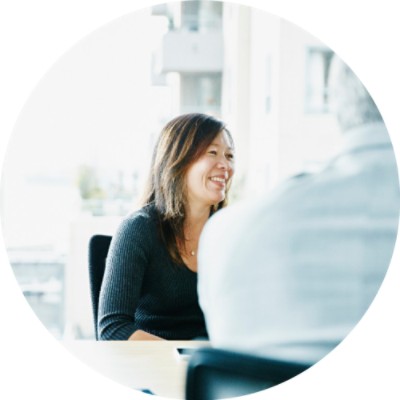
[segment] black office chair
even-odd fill
[[[92,308],[95,332],[96,340],[98,339],[97,325],[99,300],[100,291],[105,269],[105,263],[109,248],[112,237],[104,235],[94,235],[89,242],[89,277],[91,296]]]
[[[268,359],[246,354],[210,348],[201,348],[192,355],[189,361],[186,380],[186,400],[213,400],[246,395],[258,392],[284,382],[299,374],[309,368],[310,365],[278,360]]]

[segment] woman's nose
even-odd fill
[[[220,170],[220,171],[224,173],[225,179],[228,179],[233,175],[234,171],[231,164],[230,164],[228,160],[224,159],[225,160],[220,161],[218,166],[217,166]]]
[[[229,163],[226,159],[225,157],[223,158],[221,158],[218,162],[218,167],[222,169],[227,170],[229,167]]]

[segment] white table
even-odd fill
[[[205,341],[81,341],[65,341],[61,343],[72,353],[82,361],[97,371],[119,383],[134,389],[148,389],[158,396],[180,399],[185,398],[185,383],[187,362],[179,358],[174,349],[178,347],[210,347],[209,342]]]

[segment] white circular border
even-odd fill
[[[5,148],[21,108],[37,83],[56,61],[79,40],[105,24],[127,13],[162,2],[149,0],[35,0],[2,0],[0,16],[0,53],[2,57],[0,80],[0,162],[3,162]],[[400,35],[400,27],[397,20],[396,2],[385,0],[370,2],[321,0],[242,0],[231,2],[258,8],[287,19],[315,36],[334,50],[351,66],[370,91],[381,110],[390,133],[398,160],[400,156],[400,119],[398,111],[400,83],[400,60],[397,39]],[[21,293],[9,266],[3,242],[0,236],[0,314],[2,322],[0,333],[0,347],[2,374],[0,394],[11,398],[68,399],[72,398],[121,399],[150,398],[146,395],[134,394],[131,390],[103,377],[76,359],[55,341],[30,310]],[[288,397],[299,399],[376,398],[383,397],[387,400],[400,399],[400,386],[396,384],[397,374],[392,366],[400,357],[400,315],[397,308],[400,303],[400,279],[399,244],[397,244],[388,274],[376,299],[362,321],[338,348],[305,376],[251,398],[283,399]]]

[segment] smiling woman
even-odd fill
[[[201,231],[209,217],[227,204],[227,196],[234,171],[234,147],[232,137],[221,121],[204,114],[187,114],[175,118],[163,128],[154,151],[150,173],[141,209],[126,217],[112,239],[100,298],[98,331],[102,340],[156,340],[160,339],[185,340],[207,336],[203,315],[198,305],[197,292],[197,261],[196,252]]]

